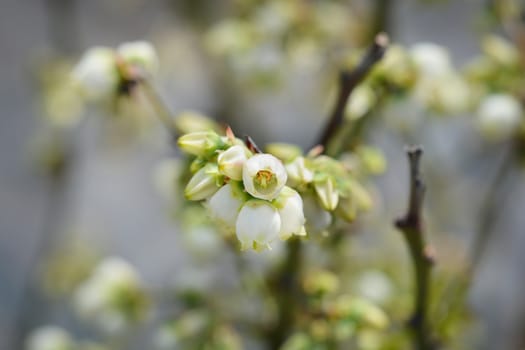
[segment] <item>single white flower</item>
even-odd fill
[[[243,168],[243,181],[246,191],[256,198],[271,200],[277,197],[286,183],[287,179],[286,171],[281,161],[272,155],[268,154],[257,154],[245,161]]]
[[[339,195],[338,191],[335,186],[336,186],[335,181],[331,176],[327,176],[323,181],[319,181],[314,184],[314,187],[317,195],[323,208],[330,211],[334,210],[337,206],[339,199]]]
[[[287,172],[288,180],[288,184],[293,187],[298,186],[302,184],[307,184],[313,181],[314,174],[312,170],[308,169],[305,164],[305,158],[300,156],[296,158],[290,163],[285,166]]]
[[[199,131],[186,134],[178,138],[178,146],[185,152],[197,156],[205,156],[209,155],[214,152],[223,145],[224,141],[218,134],[212,131]]]
[[[236,234],[241,244],[241,249],[250,249],[259,250],[269,248],[269,244],[280,236],[279,235],[281,224],[281,218],[276,208],[268,202],[259,200],[249,200],[242,207],[237,218],[236,225]]]
[[[480,130],[484,136],[491,140],[496,141],[502,140],[512,135],[516,130],[521,122],[523,113],[521,105],[513,96],[505,94],[493,94],[486,97],[481,103],[478,109],[478,125]]]
[[[121,58],[128,63],[138,66],[143,69],[147,73],[153,75],[158,71],[159,63],[158,57],[154,47],[149,42],[143,41],[136,41],[121,44],[118,48],[117,52]]]
[[[279,235],[282,240],[286,240],[293,235],[306,235],[306,232],[304,228],[305,220],[303,209],[303,202],[301,197],[298,192],[287,186],[285,186],[276,200],[275,199],[274,205],[278,210],[281,220],[281,226]]]
[[[26,350],[73,350],[75,347],[72,339],[70,335],[63,329],[59,327],[55,326],[44,326],[33,331],[29,336],[26,342]]]
[[[217,159],[219,170],[220,173],[232,179],[237,181],[242,180],[242,174],[244,162],[248,159],[249,151],[243,146],[239,145],[235,145],[220,153]]]
[[[115,59],[115,52],[111,48],[103,47],[95,47],[88,50],[83,56],[78,64],[74,68],[72,74],[73,81],[78,85],[82,93],[90,100],[99,100],[112,95],[116,90],[119,78],[118,72]]]
[[[433,77],[448,73],[452,70],[452,65],[448,51],[443,47],[433,43],[424,42],[413,45],[410,50],[410,54],[420,74],[426,77]]]
[[[186,198],[189,200],[199,201],[210,197],[219,190],[219,185],[217,184],[218,170],[216,165],[210,163],[196,172],[190,180],[187,185],[184,192]]]
[[[217,221],[229,231],[234,231],[238,214],[241,207],[244,204],[246,196],[242,189],[240,184],[236,183],[230,183],[232,184],[227,184],[220,188],[209,200],[207,205],[211,218]]]

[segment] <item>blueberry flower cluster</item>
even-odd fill
[[[243,141],[236,138],[229,129],[226,136],[221,136],[213,131],[202,131],[185,134],[179,138],[178,143],[182,150],[195,157],[190,166],[191,175],[184,192],[187,199],[195,201],[205,201],[210,217],[227,233],[236,235],[242,249],[262,250],[270,248],[270,244],[278,238],[285,240],[294,235],[305,235],[304,223],[303,200],[297,191],[286,185],[288,177],[284,164],[273,155],[250,150]]]
[[[122,43],[118,48],[114,49],[109,47],[94,47],[85,52],[81,59],[74,68],[72,74],[72,78],[75,85],[82,96],[87,100],[93,102],[107,99],[117,95],[119,89],[125,88],[126,82],[131,81],[139,77],[153,75],[158,71],[158,58],[155,50],[150,43],[143,41]]]

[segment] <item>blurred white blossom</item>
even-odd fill
[[[26,341],[26,350],[72,350],[76,349],[73,340],[69,334],[63,329],[59,327],[55,326],[45,326],[35,330],[31,332]]]

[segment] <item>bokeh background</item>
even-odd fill
[[[17,331],[17,316],[44,258],[58,242],[76,237],[106,254],[118,254],[132,262],[151,285],[159,287],[179,282],[191,273],[201,283],[212,285],[225,276],[185,265],[190,254],[180,243],[177,225],[169,217],[165,198],[159,195],[154,186],[153,171],[158,161],[174,155],[165,132],[159,125],[144,142],[108,147],[109,140],[101,136],[101,125],[92,111],[70,141],[74,156],[64,189],[57,193],[35,164],[42,122],[38,76],[46,61],[58,56],[78,57],[86,48],[97,45],[114,46],[126,41],[144,39],[151,41],[159,50],[162,73],[158,82],[163,98],[174,112],[192,108],[214,116],[224,113],[221,89],[198,40],[199,31],[229,13],[229,1],[128,0],[100,1],[57,0],[39,1],[4,1],[0,3],[0,342],[0,349],[11,349],[9,341]],[[417,126],[402,134],[390,131],[388,122],[380,123],[370,134],[370,142],[382,150],[388,162],[387,171],[377,179],[385,222],[404,212],[407,173],[403,146],[408,143],[420,143],[426,148],[423,169],[429,185],[427,211],[432,213],[429,221],[431,241],[437,236],[455,243],[446,246],[449,254],[460,261],[467,251],[475,230],[484,190],[505,153],[505,145],[490,146],[481,142],[471,126],[470,115],[428,119],[417,121]],[[525,277],[522,266],[525,262],[524,174],[516,169],[510,176],[494,227],[495,233],[477,275],[469,298],[482,322],[480,349],[514,349],[523,335]],[[315,97],[323,87],[318,76],[294,74],[282,89],[266,92],[245,92],[228,120],[240,134],[248,134],[263,144],[270,141],[294,142],[306,148],[312,143],[328,113],[328,107]],[[447,47],[455,64],[459,66],[479,52],[480,20],[486,0],[450,1],[387,0],[385,25],[392,41],[409,46],[417,42],[430,41]],[[40,300],[32,311],[32,325],[44,324],[49,318],[64,323],[69,322],[60,303]],[[193,19],[191,6],[202,6],[204,15]],[[359,7],[368,8],[372,1],[353,1]],[[52,242],[42,235],[49,230],[55,231]],[[392,231],[390,241],[399,238]]]

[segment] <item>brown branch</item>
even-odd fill
[[[422,181],[419,168],[421,156],[423,152],[421,147],[408,147],[407,152],[410,168],[410,186],[409,201],[407,211],[405,215],[395,221],[395,225],[403,234],[409,249],[414,267],[415,291],[414,309],[408,325],[413,334],[415,348],[419,350],[425,350],[434,349],[435,345],[431,338],[428,320],[429,290],[431,269],[433,262],[433,255],[430,247],[426,245],[424,235],[422,212],[423,203],[425,191],[425,186]]]
[[[388,36],[384,33],[380,33],[375,38],[374,42],[356,68],[350,71],[345,70],[340,73],[339,82],[340,86],[339,93],[328,122],[318,140],[314,146],[321,145],[326,149],[327,144],[338,130],[344,119],[344,113],[347,102],[352,92],[357,85],[361,83],[374,66],[383,56],[386,51],[389,41]]]

